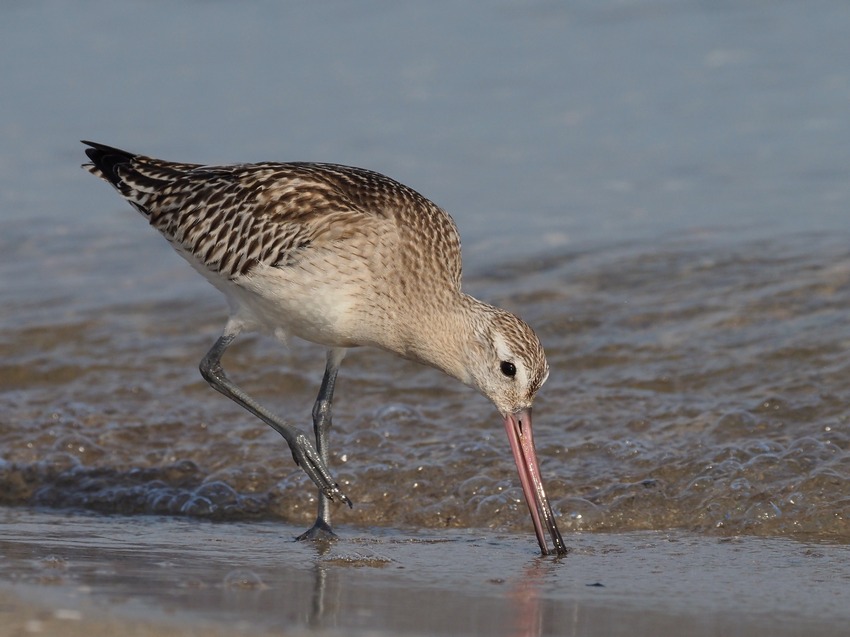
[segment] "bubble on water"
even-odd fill
[[[751,490],[751,486],[749,481],[744,478],[737,478],[739,479],[732,480],[729,484],[729,490],[737,492],[747,492]]]
[[[625,459],[637,456],[643,454],[645,450],[642,443],[633,439],[621,439],[623,440],[611,441],[604,446],[607,453],[616,458]]]
[[[38,463],[39,469],[47,473],[58,474],[74,469],[82,465],[81,459],[76,455],[62,451],[57,451],[46,454]]]
[[[456,486],[456,493],[462,498],[469,500],[476,496],[492,494],[498,490],[499,481],[486,475],[480,474],[471,477],[461,482]]]
[[[785,400],[779,397],[771,397],[764,400],[756,407],[755,411],[759,413],[765,413],[776,414],[776,413],[789,410],[789,405]]]
[[[512,529],[517,523],[521,523],[521,516],[517,515],[518,512],[527,513],[527,508],[522,491],[519,487],[506,489],[491,495],[473,497],[469,503],[472,510],[472,515],[465,514],[464,517],[472,520],[474,526]]]
[[[375,414],[375,421],[381,426],[385,428],[390,428],[394,430],[415,426],[423,421],[415,408],[405,404],[391,403],[383,406],[378,409]]]
[[[718,419],[714,427],[714,430],[719,440],[739,440],[742,435],[751,435],[763,426],[758,418],[749,412],[741,410],[737,410],[725,414]]]
[[[179,461],[157,468],[157,472],[158,478],[171,485],[181,485],[193,482],[198,482],[203,479],[204,475],[196,463],[190,460],[179,460]]]
[[[561,499],[552,505],[556,512],[558,523],[562,530],[567,531],[592,530],[599,524],[602,519],[604,512],[599,506],[583,498],[573,497],[569,497]]]
[[[259,575],[250,570],[243,569],[239,569],[228,572],[223,581],[224,587],[231,590],[237,590],[250,591],[267,589],[268,587],[263,581]]]
[[[193,494],[196,497],[204,498],[217,507],[234,504],[239,501],[239,496],[235,490],[229,485],[220,481],[213,481],[204,483],[196,489]]]
[[[203,517],[209,517],[216,511],[217,507],[207,498],[199,496],[192,496],[181,506],[180,513],[185,515]]]
[[[228,466],[206,477],[205,482],[219,481],[227,484],[240,493],[261,493],[266,491],[273,485],[273,477],[265,467],[254,464]]]
[[[176,515],[184,512],[183,506],[192,498],[190,493],[182,489],[164,488],[159,488],[149,493],[147,498],[148,508],[151,513],[167,515]]]
[[[82,464],[92,464],[100,458],[106,453],[104,449],[85,436],[77,433],[63,436],[57,439],[53,446],[56,451],[71,454],[77,457]]]
[[[748,524],[752,524],[769,521],[773,520],[782,516],[782,510],[772,501],[767,500],[758,502],[748,508],[743,516],[748,520]]]

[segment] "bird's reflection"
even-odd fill
[[[513,583],[508,596],[514,611],[511,615],[515,618],[511,634],[517,637],[538,637],[543,634],[543,611],[540,592],[545,579],[553,574],[560,560],[553,561],[549,559],[538,558],[523,570],[520,578]]]
[[[561,561],[544,558],[537,558],[523,569],[517,578],[508,580],[504,599],[507,604],[506,615],[512,619],[511,623],[505,626],[505,634],[515,637],[539,637],[545,633],[552,633],[554,628],[550,626],[544,632],[544,607],[541,592],[545,587],[546,580],[555,575]],[[310,629],[326,629],[345,625],[345,621],[340,622],[342,583],[344,576],[336,565],[328,562],[334,544],[330,542],[315,542],[313,546],[316,556],[313,568],[314,579],[309,614],[305,623]]]
[[[330,553],[333,543],[328,541],[316,541],[312,543],[316,553],[316,557],[313,568],[314,580],[309,615],[306,623],[308,627],[317,629],[335,625],[339,609],[339,577],[335,574],[329,575],[329,567],[323,562],[322,558]]]

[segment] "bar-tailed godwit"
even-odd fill
[[[534,331],[516,315],[482,302],[461,292],[461,250],[458,230],[448,213],[410,188],[376,172],[342,165],[313,163],[263,163],[216,166],[168,162],[85,141],[90,162],[83,167],[109,183],[158,230],[187,261],[226,296],[231,310],[222,334],[199,364],[201,373],[211,386],[269,424],[286,439],[295,461],[320,489],[317,521],[300,539],[331,537],[330,502],[337,499],[352,505],[329,474],[327,442],[335,380],[347,348],[372,345],[436,368],[474,388],[491,400],[502,416],[542,554],[549,554],[544,531],[548,531],[557,554],[567,553],[541,480],[532,434],[532,400],[549,374],[543,349]],[[316,446],[306,435],[258,403],[225,374],[220,358],[240,332],[259,330],[284,342],[292,335],[327,347],[326,371],[312,413]]]

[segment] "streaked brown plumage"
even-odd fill
[[[548,552],[543,532],[544,522],[559,554],[566,552],[541,483],[531,436],[531,402],[549,373],[544,352],[534,331],[516,316],[462,293],[460,239],[454,222],[444,210],[408,187],[373,171],[332,164],[306,163],[265,163],[216,166],[167,162],[84,141],[91,163],[83,167],[111,184],[165,236],[178,252],[228,298],[232,312],[223,334],[201,363],[201,371],[212,386],[260,417],[285,437],[297,461],[321,489],[318,521],[305,537],[331,534],[329,499],[346,499],[328,472],[326,439],[336,374],[347,347],[370,345],[431,365],[479,390],[493,402],[504,417],[542,552]],[[301,432],[263,408],[227,378],[220,364],[221,355],[242,330],[268,332],[282,341],[293,335],[328,347],[326,374],[313,413],[318,453]]]

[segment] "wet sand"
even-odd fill
[[[0,635],[44,634],[81,635],[357,634],[556,635],[844,635],[850,615],[850,548],[841,545],[766,538],[712,538],[684,533],[573,534],[566,537],[571,553],[566,559],[539,558],[531,536],[468,531],[418,533],[399,530],[341,529],[341,540],[325,547],[292,542],[298,528],[272,523],[219,523],[144,516],[131,517],[3,509],[0,531]]]

